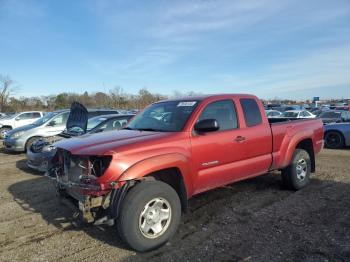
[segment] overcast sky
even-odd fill
[[[136,93],[141,87],[147,87],[149,91],[170,94],[175,90],[184,92],[193,91],[203,93],[253,93],[262,98],[286,98],[301,99],[316,96],[332,98],[350,97],[350,0],[306,0],[227,0],[205,1],[146,0],[142,1],[122,0],[71,1],[0,0],[0,74],[9,74],[20,87],[18,96],[45,95],[63,92],[106,91],[115,86],[120,86],[128,93]]]

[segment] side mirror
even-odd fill
[[[195,131],[199,133],[210,132],[216,131],[220,129],[218,122],[214,119],[205,119],[196,123],[195,128],[194,126]]]
[[[20,119],[20,117],[16,117],[15,120],[15,121],[19,121]]]

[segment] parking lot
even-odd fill
[[[183,217],[180,227],[176,235],[166,246],[151,252],[140,254],[130,250],[119,240],[113,227],[72,226],[71,211],[59,203],[50,181],[41,175],[27,169],[25,163],[25,154],[6,154],[1,147],[0,159],[0,261],[75,261],[79,260],[100,261],[148,260],[173,261],[282,261],[350,261],[350,150],[323,150],[317,159],[317,171],[310,186],[298,192],[287,191],[282,188],[279,174],[270,174],[217,189],[197,196],[190,200],[190,210]]]

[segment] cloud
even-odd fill
[[[240,31],[265,19],[282,8],[287,2],[286,0],[283,5],[279,2],[274,2],[273,5],[271,0],[234,1],[224,0],[219,0],[215,1],[188,1],[176,2],[161,13],[157,20],[157,24],[150,30],[152,35],[158,38],[170,38],[184,36],[184,35],[191,36],[198,34],[221,30],[228,30],[229,32]]]
[[[350,64],[350,45],[340,46],[327,49],[323,49],[315,50],[302,58],[298,57],[293,59],[291,57],[289,62],[278,63],[265,67],[251,75],[247,72],[241,75],[219,74],[214,77],[215,80],[223,83],[227,86],[233,86],[237,89],[246,90],[258,90],[259,95],[266,97],[277,93],[281,94],[286,93],[299,92],[299,96],[302,91],[326,88],[335,88],[345,86],[350,86],[350,76],[349,72]]]
[[[348,85],[350,81],[347,71],[350,67],[349,28],[350,6],[348,1],[339,0],[335,2],[311,0],[304,4],[297,1],[255,0],[248,1],[244,0],[225,0],[205,1],[196,0],[192,1],[176,1],[162,2],[154,1],[154,5],[147,4],[143,7],[121,8],[125,2],[120,1],[116,3],[105,1],[99,2],[98,13],[101,19],[107,21],[108,26],[117,28],[116,35],[120,29],[120,22],[127,17],[135,18],[128,28],[129,40],[135,38],[139,41],[137,50],[120,59],[111,58],[106,60],[90,59],[90,63],[102,73],[120,75],[127,78],[160,75],[168,68],[177,72],[184,70],[183,64],[187,68],[199,68],[193,71],[199,85],[204,76],[212,85],[223,85],[227,90],[231,90],[233,86],[241,89],[242,92],[248,91],[270,96],[274,94],[315,89]],[[208,57],[209,65],[191,59],[195,53],[199,57]],[[212,69],[213,73],[205,74],[200,71],[201,67]],[[268,58],[258,56],[264,53]],[[246,67],[242,68],[243,63]]]

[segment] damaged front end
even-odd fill
[[[59,148],[52,162],[52,165],[46,174],[49,177],[55,180],[56,189],[59,196],[70,206],[74,206],[82,220],[88,223],[112,225],[117,215],[121,200],[125,194],[121,195],[121,192],[126,192],[125,188],[130,187],[128,182],[120,184],[112,182],[108,184],[99,183],[98,180],[104,173],[109,166],[113,156],[82,156],[72,155],[69,151]]]

